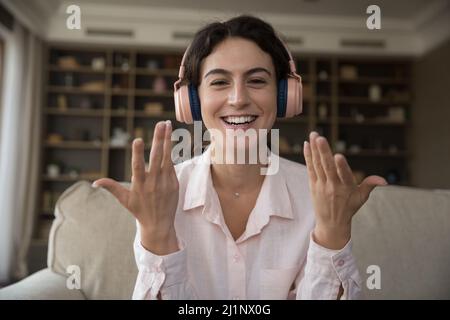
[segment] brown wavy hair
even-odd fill
[[[283,44],[276,34],[273,27],[268,23],[259,18],[249,15],[241,15],[224,22],[214,22],[205,26],[196,33],[186,54],[185,63],[185,76],[180,84],[190,84],[198,87],[200,83],[200,65],[204,58],[208,56],[217,45],[229,37],[240,37],[255,42],[259,48],[270,55],[276,71],[277,84],[280,79],[285,78],[290,71],[289,64],[289,56]]]

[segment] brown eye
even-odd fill
[[[262,84],[266,83],[266,81],[262,79],[254,79],[250,80],[251,83],[258,84]]]
[[[217,80],[219,81],[215,81],[210,84],[213,86],[215,85],[218,86],[226,84],[226,82],[222,80]]]

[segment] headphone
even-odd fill
[[[302,113],[302,85],[301,76],[297,74],[296,70],[295,63],[289,50],[286,45],[280,37],[278,37],[288,54],[289,58],[290,73],[286,77],[279,80],[277,94],[277,117],[282,118],[289,118]],[[179,70],[178,79],[174,84],[174,96],[176,117],[177,121],[191,125],[194,121],[202,121],[200,101],[196,87],[191,84],[180,85],[185,73],[185,58],[190,46],[189,45],[183,56]]]

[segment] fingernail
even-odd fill
[[[305,140],[304,142],[304,146],[307,147],[309,145],[308,141]]]
[[[95,181],[90,185],[94,188],[98,188],[98,186]]]
[[[171,120],[166,120],[166,122],[165,122],[168,127],[171,127]]]
[[[136,138],[135,141],[136,144],[143,143],[143,139],[139,137],[140,138]]]

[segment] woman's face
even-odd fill
[[[200,83],[198,90],[201,106],[202,117],[206,128],[219,130],[225,138],[226,129],[241,129],[245,131],[251,128],[256,129],[256,134],[259,134],[259,129],[265,129],[269,131],[272,127],[276,118],[277,106],[277,89],[275,69],[270,55],[260,49],[257,44],[252,41],[237,37],[232,37],[226,39],[216,46],[209,56],[202,60],[200,71]]]

